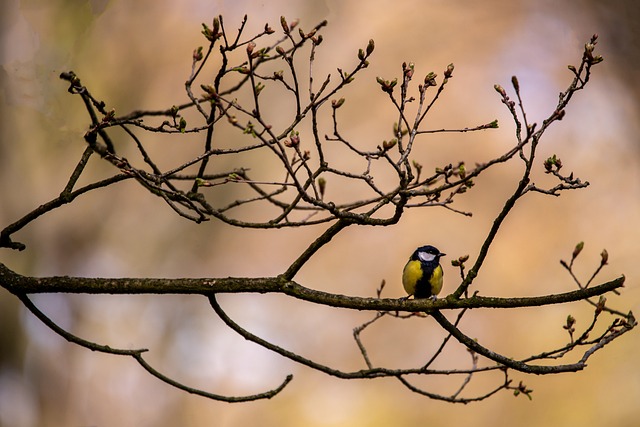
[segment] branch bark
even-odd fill
[[[24,276],[14,272],[0,262],[0,285],[16,295],[42,293],[118,294],[176,294],[211,295],[219,293],[280,293],[309,302],[334,307],[360,310],[418,312],[424,311],[469,308],[520,308],[574,302],[601,295],[622,287],[625,280],[624,276],[599,285],[563,293],[542,296],[505,298],[501,297],[479,296],[457,299],[453,295],[433,301],[429,299],[409,300],[405,299],[371,298],[335,294],[307,288],[292,280],[286,280],[283,276],[258,278],[183,278],[172,279],[150,278],[92,278],[63,276],[43,277],[34,277]]]

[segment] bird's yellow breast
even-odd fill
[[[439,294],[442,289],[443,283],[443,272],[442,268],[439,264],[434,270],[432,275],[429,281],[431,286],[431,292],[433,296]]]
[[[411,260],[405,265],[402,278],[403,286],[405,290],[408,295],[413,295],[415,292],[416,285],[418,281],[422,278],[423,272],[421,266],[420,261],[415,260]]]

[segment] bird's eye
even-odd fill
[[[421,261],[428,262],[432,261],[435,259],[436,255],[426,252],[420,252],[418,253],[418,257]]]

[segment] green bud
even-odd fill
[[[201,32],[205,37],[208,41],[212,42],[215,41],[214,34],[212,30],[204,23],[202,23],[202,26],[203,28]]]
[[[464,163],[461,163],[458,168],[458,174],[463,180],[466,176],[466,171]]]
[[[567,316],[566,323],[563,327],[564,329],[570,331],[568,332],[572,332],[575,330],[574,327],[576,323],[576,319],[571,315],[570,314]]]
[[[574,259],[580,254],[584,247],[584,242],[582,241],[577,244],[576,245],[572,254],[572,258]]]
[[[203,59],[203,55],[202,50],[203,50],[202,46],[200,46],[196,49],[195,49],[192,56],[194,61],[199,61]]]
[[[213,24],[212,33],[215,35],[213,36],[219,37],[218,33],[220,28],[220,20],[218,16],[215,16],[213,20]]]
[[[444,77],[447,79],[452,77],[452,75],[454,68],[454,64],[452,63],[450,63],[444,73]]]
[[[392,148],[397,144],[398,140],[394,138],[389,141],[384,140],[382,145],[384,151],[387,151]]]
[[[437,83],[435,79],[437,76],[437,74],[433,72],[429,72],[425,78],[424,81],[425,86],[427,87],[431,86],[435,86],[438,84]]]
[[[374,40],[372,39],[370,39],[366,48],[366,52],[367,56],[371,55],[373,53],[375,46]]]
[[[285,17],[283,16],[281,16],[280,21],[284,33],[288,35],[290,33],[290,29]]]
[[[341,107],[344,103],[345,102],[345,98],[339,98],[341,99],[331,101],[332,108],[336,109]]]

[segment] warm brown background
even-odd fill
[[[221,12],[229,28],[236,28],[245,12],[250,16],[250,29],[261,29],[267,21],[277,30],[280,15],[300,18],[303,29],[329,19],[317,65],[326,72],[354,64],[356,52],[372,37],[377,43],[372,65],[349,90],[342,129],[365,147],[388,139],[395,115],[376,86],[374,76],[399,77],[401,61],[414,61],[418,76],[456,64],[455,76],[432,118],[432,128],[473,126],[498,118],[502,128],[492,132],[424,140],[420,160],[428,171],[445,162],[487,160],[511,145],[513,129],[493,87],[496,82],[508,87],[512,74],[518,74],[531,121],[546,118],[571,77],[565,66],[579,62],[583,44],[596,31],[601,37],[597,50],[606,58],[596,69],[592,84],[571,103],[566,118],[549,132],[541,150],[541,159],[555,153],[591,187],[555,198],[531,194],[506,222],[475,286],[485,295],[533,295],[570,290],[573,284],[557,261],[568,258],[576,242],[587,242],[576,271],[585,278],[597,264],[602,247],[610,252],[610,264],[600,278],[604,281],[625,273],[628,284],[622,296],[609,299],[618,309],[640,311],[638,252],[640,210],[639,31],[640,6],[633,0],[605,2],[594,1],[339,1],[27,1],[5,0],[2,13],[2,91],[0,95],[0,228],[59,193],[84,147],[82,137],[87,121],[79,98],[70,96],[57,75],[72,68],[92,91],[120,113],[140,108],[162,108],[182,101],[192,48],[204,44],[199,26]],[[513,376],[535,389],[533,402],[504,393],[484,403],[454,406],[415,396],[392,380],[347,382],[325,377],[271,355],[226,331],[202,298],[38,295],[36,302],[59,323],[82,336],[115,346],[151,348],[150,361],[186,383],[218,393],[252,394],[277,385],[287,373],[295,373],[294,383],[272,401],[231,405],[190,396],[157,382],[130,360],[93,353],[66,343],[25,312],[10,294],[0,290],[0,426],[238,426],[537,425],[636,426],[640,415],[639,341],[635,330],[591,359],[586,372],[550,377]],[[237,230],[212,222],[198,226],[177,218],[165,205],[128,183],[84,198],[40,220],[15,237],[29,246],[25,253],[0,252],[0,261],[22,274],[51,275],[207,277],[272,275],[280,273],[321,229],[256,232]],[[309,287],[355,295],[372,295],[381,278],[388,280],[387,296],[402,296],[398,275],[407,256],[418,245],[431,242],[450,255],[474,254],[519,171],[516,164],[489,172],[457,207],[475,212],[472,220],[443,210],[412,211],[396,227],[346,230],[296,277]],[[350,330],[371,316],[316,308],[280,297],[258,295],[221,297],[224,305],[246,328],[304,355],[351,370],[362,368]],[[586,304],[506,312],[482,311],[470,314],[462,329],[508,355],[525,355],[563,343],[562,321],[571,312],[583,328],[591,316]],[[429,320],[418,322],[388,322],[365,334],[374,362],[399,367],[417,366],[441,334]],[[423,383],[447,393],[458,388],[450,379],[430,379]],[[445,292],[456,287],[456,272],[447,262]],[[95,177],[112,170],[92,160]],[[451,355],[453,363],[467,364],[464,352]],[[335,188],[329,183],[328,196],[345,197]],[[491,384],[480,380],[472,390],[486,390]],[[551,182],[539,173],[535,182]]]

